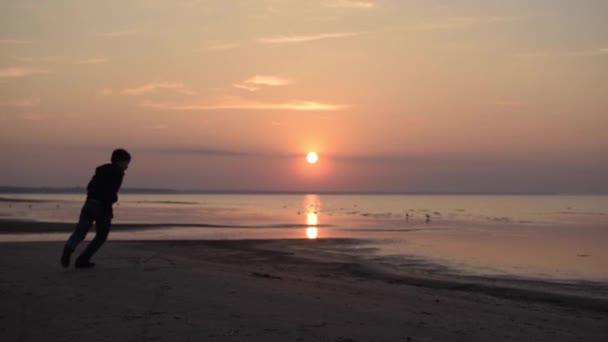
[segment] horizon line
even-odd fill
[[[286,189],[278,190],[244,189],[177,189],[165,188],[125,187],[119,193],[126,194],[236,194],[250,194],[271,195],[275,194],[294,195],[316,194],[325,195],[608,195],[606,192],[560,192],[538,191],[525,192],[525,191],[504,192],[498,191],[367,191],[355,190],[349,191],[323,190],[315,191],[293,190]],[[79,186],[65,187],[49,187],[43,186],[39,187],[29,186],[0,186],[0,194],[7,194],[15,193],[30,194],[48,193],[65,194],[76,194],[86,192],[86,187]]]

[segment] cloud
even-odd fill
[[[137,87],[124,89],[121,93],[132,96],[137,96],[142,95],[148,93],[155,92],[159,90],[172,90],[178,93],[188,95],[192,95],[197,93],[187,87],[183,83],[167,82],[153,82]]]
[[[14,8],[19,9],[23,9],[28,10],[37,9],[39,8],[39,4],[25,3],[20,3],[22,4],[18,4],[14,5]]]
[[[233,101],[214,103],[194,103],[186,104],[164,103],[160,103],[149,101],[142,102],[141,106],[148,108],[160,110],[193,111],[226,110],[282,110],[305,111],[334,111],[350,107],[346,105],[340,105],[326,104],[313,101],[295,101],[275,103],[268,103],[254,102],[239,100],[231,100]]]
[[[33,42],[34,41],[15,39],[0,39],[0,44],[15,45],[19,45],[32,44]]]
[[[271,37],[262,38],[258,38],[257,41],[258,43],[267,44],[284,44],[305,42],[316,41],[320,40],[341,38],[348,37],[357,36],[362,34],[362,32],[337,32],[335,33],[325,33],[310,35],[287,35]]]
[[[144,151],[151,152],[159,153],[180,154],[192,154],[197,155],[220,156],[230,157],[245,156],[250,156],[250,153],[223,149],[218,149],[202,147],[199,148],[195,147],[191,148],[185,147],[177,147],[173,148],[148,148]]]
[[[262,44],[283,44],[307,42],[321,40],[342,38],[358,36],[365,34],[407,30],[410,31],[424,31],[458,29],[467,28],[479,25],[518,21],[525,20],[523,16],[479,16],[475,17],[456,17],[448,18],[444,20],[435,22],[421,22],[408,24],[397,27],[390,27],[369,31],[351,31],[345,32],[323,33],[308,35],[285,35],[270,37],[258,38],[256,42]]]
[[[31,63],[43,63],[48,62],[59,61],[64,59],[63,57],[53,56],[30,57],[25,57],[13,56],[12,59],[22,62]]]
[[[109,88],[106,88],[99,91],[99,96],[109,96],[113,94],[114,92],[113,90]]]
[[[244,83],[251,84],[259,85],[274,86],[282,86],[291,84],[293,82],[290,80],[285,78],[274,76],[260,75],[256,75],[247,80],[244,81]]]
[[[39,98],[26,98],[22,99],[10,102],[0,102],[0,106],[11,106],[23,108],[30,107],[34,107],[39,105],[41,101]]]
[[[499,101],[487,102],[487,104],[500,107],[506,107],[510,108],[527,106],[529,104],[524,102],[511,100],[497,100]]]
[[[236,83],[238,84],[233,84],[233,88],[234,87],[238,89],[241,89],[253,92],[259,90],[259,87],[254,86],[243,83]]]
[[[103,58],[93,58],[91,59],[81,60],[76,62],[76,64],[98,64],[105,63],[109,62],[109,59]]]
[[[337,8],[344,8],[363,9],[367,9],[374,8],[375,6],[374,2],[367,1],[345,0],[334,0],[332,1],[327,1],[325,4],[326,7]]]
[[[29,121],[33,121],[41,119],[42,117],[41,115],[33,113],[26,113],[19,116],[23,119]]]
[[[39,98],[27,98],[25,99],[19,100],[15,102],[15,106],[18,107],[34,107],[39,105],[41,101]]]
[[[134,29],[126,29],[128,30],[115,31],[97,34],[100,36],[105,37],[119,37],[135,35],[139,33],[139,31]]]
[[[608,48],[595,48],[597,49],[581,50],[573,50],[551,51],[523,52],[516,54],[516,57],[586,57],[603,56],[608,55]]]
[[[148,126],[149,129],[154,130],[165,130],[169,128],[170,127],[166,124],[155,124],[157,125]]]
[[[313,22],[320,22],[333,21],[341,18],[338,16],[311,16],[313,17],[304,18],[304,21]]]
[[[454,17],[449,19],[449,21],[457,23],[461,23],[465,25],[488,24],[495,23],[521,21],[527,18],[523,16],[466,16],[464,17]]]
[[[240,43],[218,43],[220,44],[216,44],[203,48],[195,50],[197,51],[223,51],[235,49],[242,46],[244,44]]]
[[[259,86],[283,86],[291,84],[292,82],[291,80],[281,77],[276,76],[260,75],[256,75],[242,82],[237,84],[233,84],[233,87],[250,91],[257,91],[259,88]]]
[[[227,149],[206,147],[171,147],[167,148],[163,147],[148,147],[140,150],[147,152],[155,153],[172,154],[199,155],[217,157],[255,157],[283,159],[290,158],[299,158],[303,156],[301,154],[287,153],[268,151],[257,152],[244,150],[243,151]]]
[[[523,16],[471,16],[467,17],[452,17],[440,21],[420,22],[408,24],[396,28],[397,30],[416,31],[432,31],[441,30],[464,29],[476,26],[500,23],[521,21],[527,18]]]
[[[0,78],[16,78],[25,77],[34,74],[43,73],[47,73],[47,71],[38,69],[27,68],[15,67],[10,67],[8,68],[0,69]]]
[[[187,1],[183,1],[179,3],[180,6],[188,8],[196,7],[197,6],[204,3],[204,1],[200,0],[191,0]]]
[[[298,43],[315,41],[329,39],[333,39],[357,36],[367,32],[334,32],[332,33],[324,33],[308,35],[283,35],[257,38],[251,42],[239,43],[220,43],[193,50],[198,52],[215,51],[225,51],[234,49],[249,45],[264,44],[262,45],[281,44]]]

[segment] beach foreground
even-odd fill
[[[355,262],[329,258],[323,254],[315,254],[314,248],[294,249],[294,245],[311,244],[315,241],[278,240],[274,241],[186,241],[108,242],[96,258],[97,268],[92,270],[61,269],[58,262],[62,243],[52,242],[0,243],[0,340],[7,341],[357,341],[524,341],[605,341],[608,337],[608,307],[604,298],[581,298],[531,291],[516,291],[494,286],[482,286],[414,277],[390,278],[374,272]]]

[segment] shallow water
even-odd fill
[[[134,231],[112,231],[111,239],[229,239],[354,238],[366,241],[368,246],[376,249],[376,255],[395,261],[395,256],[418,256],[459,271],[473,274],[519,276],[556,279],[608,281],[608,196],[472,196],[374,195],[241,195],[155,194],[137,195],[122,195],[115,209],[116,223],[211,224],[223,227],[174,227]],[[18,195],[4,194],[0,196],[0,218],[61,222],[75,222],[85,195],[60,194]],[[64,240],[67,233],[7,235],[0,236],[3,241]]]

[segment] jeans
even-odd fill
[[[110,231],[111,223],[111,208],[109,209],[102,203],[96,200],[91,199],[87,199],[84,204],[81,211],[79,221],[74,231],[66,243],[67,247],[73,250],[75,250],[78,244],[84,240],[94,221],[96,224],[96,234],[93,240],[88,245],[78,259],[85,262],[90,260],[90,259],[104,243],[106,241]]]

